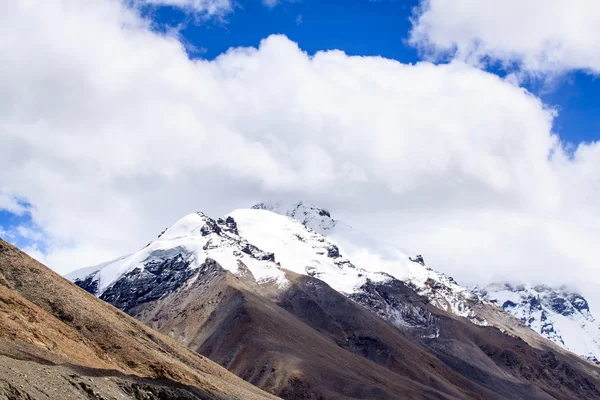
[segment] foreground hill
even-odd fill
[[[217,365],[156,332],[108,304],[87,293],[29,257],[11,245],[0,239],[0,397],[10,399],[215,399],[270,399],[274,397],[245,382]]]
[[[142,250],[125,257],[69,275],[78,285],[199,353],[204,354],[251,383],[287,399],[364,399],[502,399],[509,398],[538,399],[600,399],[600,373],[594,365],[555,346],[494,305],[482,301],[448,277],[425,267],[422,261],[399,260],[410,272],[403,281],[395,264],[386,264],[387,270],[353,257],[348,244],[338,239],[336,243],[301,221],[262,208],[238,210],[226,218],[214,220],[202,213],[193,213],[184,217]]]

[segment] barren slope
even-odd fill
[[[322,281],[287,271],[288,288],[278,291],[258,285],[250,276],[235,276],[208,259],[187,281],[158,300],[149,302],[128,302],[127,312],[220,364],[257,386],[286,398],[463,398],[486,399],[520,398],[537,399],[600,398],[597,370],[585,361],[546,349],[534,349],[521,340],[502,333],[495,328],[477,326],[464,319],[434,307],[401,282],[364,288],[363,296],[370,296],[369,301],[355,298],[363,307],[335,291]],[[394,301],[412,306],[411,312],[421,311],[441,333],[435,337],[424,337],[419,330],[401,330],[376,315],[378,298],[387,303]]]
[[[112,306],[87,293],[29,257],[11,245],[0,239],[0,394],[10,398],[139,398],[138,391],[148,398],[174,399],[178,398],[253,399],[274,398],[215,364],[145,326]]]

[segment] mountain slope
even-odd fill
[[[326,237],[327,241],[335,245],[342,254],[350,259],[358,267],[367,271],[378,273],[385,273],[406,283],[418,293],[428,298],[431,303],[446,311],[468,318],[472,322],[479,325],[486,325],[487,321],[475,313],[473,309],[473,303],[479,303],[480,299],[469,290],[457,284],[453,278],[427,267],[421,255],[409,257],[396,248],[367,234],[358,231],[342,221],[333,219],[328,211],[306,203],[298,202],[287,205],[280,203],[270,204],[260,203],[252,207],[252,209],[269,211],[295,219],[309,229]],[[251,240],[259,239],[260,235],[254,235]],[[250,231],[243,234],[249,236]],[[252,223],[247,226],[252,227]]]
[[[0,239],[0,393],[9,398],[150,398],[173,399],[264,399],[273,397],[246,383],[215,364],[143,325],[122,312],[90,295]]]
[[[600,323],[595,320],[584,297],[569,290],[565,287],[553,288],[543,285],[534,285],[503,283],[495,283],[476,290],[481,296],[501,307],[506,311],[518,318],[537,333],[564,348],[587,359],[600,365]]]
[[[297,275],[288,272],[289,286],[274,298],[263,293],[260,287],[237,277],[208,260],[195,277],[179,289],[157,301],[138,307],[135,314],[139,319],[179,340],[190,348],[208,356],[250,382],[286,398],[391,398],[397,398],[400,393],[409,398],[460,398],[465,396],[450,383],[431,372],[426,372],[421,364],[404,361],[404,369],[413,369],[413,374],[428,376],[427,381],[445,390],[433,389],[421,383],[425,379],[397,374],[353,352],[343,348],[323,332],[336,332],[345,344],[348,334],[339,324],[339,320],[333,320],[312,301],[303,302],[299,309],[305,316],[321,321],[314,325],[308,324],[284,306],[298,302]],[[443,365],[402,337],[395,337],[395,345],[403,350],[397,353],[419,353],[443,370]],[[359,309],[346,318],[369,319],[370,313]],[[329,288],[330,294],[349,304],[353,304]],[[382,320],[376,319],[376,324],[385,324]]]
[[[422,256],[409,257],[394,247],[363,233],[357,231],[342,221],[333,219],[328,211],[306,203],[299,202],[290,204],[281,203],[269,204],[262,203],[255,205],[253,209],[270,211],[295,219],[311,230],[320,233],[358,268],[384,272],[405,283],[437,307],[468,319],[479,326],[492,325],[507,333],[519,337],[532,346],[542,348],[550,346],[543,338],[551,340],[563,349],[568,350],[595,362],[600,358],[600,325],[594,319],[585,300],[581,296],[571,293],[566,293],[564,289],[555,290],[542,286],[535,287],[495,285],[473,291],[461,286],[453,279],[426,266]],[[261,224],[250,223],[245,225],[243,218],[236,217],[242,233],[257,245],[269,251],[278,252],[260,235],[245,231]],[[389,305],[378,310],[379,315],[392,321],[397,320],[397,324],[402,325],[404,320],[396,318],[398,311]],[[541,303],[534,301],[541,295]],[[351,296],[360,296],[360,290]],[[560,350],[554,346],[555,352]],[[514,315],[517,319],[509,318]]]
[[[599,372],[585,361],[566,353],[540,337],[534,347],[495,328],[476,325],[444,308],[437,300],[456,293],[445,290],[452,287],[429,282],[432,293],[441,297],[425,297],[391,274],[378,271],[378,265],[358,264],[329,239],[293,219],[263,209],[237,210],[225,219],[213,220],[200,213],[185,217],[147,247],[131,255],[100,266],[98,271],[88,269],[76,279],[77,284],[91,291],[156,329],[217,362],[243,378],[285,398],[459,398],[488,399],[515,398],[545,399],[558,398],[599,398]],[[464,298],[473,311],[498,325],[504,324],[515,332],[522,328],[537,336],[514,318],[489,303],[481,302],[475,295],[475,300]],[[406,260],[407,265],[436,275],[421,264]],[[106,276],[114,278],[111,284],[104,285]]]

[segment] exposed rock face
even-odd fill
[[[179,247],[177,255],[173,256],[171,251],[156,251],[152,253],[151,259],[145,262],[143,269],[137,268],[129,272],[102,293],[101,299],[125,311],[129,312],[140,304],[157,300],[173,292],[185,283],[194,272],[190,267],[192,257]],[[80,287],[85,288],[75,281]]]
[[[413,257],[409,257],[410,260],[417,263],[422,264],[420,265],[425,266],[425,264],[423,256],[419,254]]]
[[[98,285],[97,272],[95,272],[91,274],[82,279],[77,279],[74,283],[83,289],[92,294],[97,295],[98,293]]]
[[[401,281],[390,277],[388,281],[376,283],[369,281],[362,286],[358,292],[348,296],[354,301],[377,314],[382,318],[390,322],[397,327],[407,329],[422,336],[431,338],[438,337],[440,328],[439,319],[426,308],[419,305],[423,300]]]

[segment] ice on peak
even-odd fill
[[[263,249],[274,253],[283,268],[290,270],[296,273],[317,277],[328,284],[337,291],[347,294],[354,292],[358,287],[365,283],[366,279],[379,280],[384,279],[378,274],[357,268],[339,249],[338,246],[316,231],[309,229],[299,221],[286,215],[261,206],[257,206],[250,209],[241,209],[233,211],[230,215],[237,221],[240,234],[251,242]]]
[[[338,222],[332,218],[330,212],[324,208],[320,208],[311,203],[307,203],[302,201],[290,203],[281,202],[269,203],[259,203],[251,207],[253,209],[261,209],[284,215],[297,220],[307,227],[317,232],[322,234],[334,228]]]
[[[160,239],[164,240],[180,238],[186,236],[201,235],[205,232],[207,232],[207,227],[214,230],[217,225],[215,221],[200,211],[188,214],[179,220],[160,235]]]

